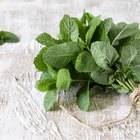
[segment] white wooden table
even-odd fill
[[[44,95],[34,89],[35,80],[37,79],[38,75],[33,65],[33,59],[40,49],[40,45],[33,39],[39,34],[46,31],[55,36],[57,35],[59,22],[64,14],[68,14],[80,17],[84,9],[96,15],[102,15],[103,18],[112,17],[115,22],[123,21],[130,22],[136,22],[140,23],[140,1],[138,0],[95,0],[96,1],[90,0],[0,0],[0,30],[6,30],[14,32],[20,37],[21,41],[16,44],[6,44],[0,47],[0,140],[72,140],[140,140],[140,114],[138,110],[134,111],[132,115],[126,121],[113,126],[96,129],[86,128],[80,125],[64,112],[59,110],[60,111],[49,112],[45,113],[42,103]],[[130,107],[127,95],[110,94],[101,96],[97,96],[93,99],[92,103],[94,107],[91,112],[81,112],[74,104],[75,99],[73,95],[76,92],[71,91],[69,95],[62,94],[61,100],[69,99],[67,104],[74,115],[78,117],[86,123],[90,124],[94,123],[99,124],[109,120],[119,119],[129,112]]]

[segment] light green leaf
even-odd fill
[[[69,16],[68,15],[64,15],[64,16],[60,23],[60,32],[62,40],[66,42],[71,41],[77,42],[78,41],[79,33],[78,26],[74,20]]]
[[[68,69],[62,68],[64,69],[60,69],[58,72],[57,76],[56,87],[59,89],[63,89],[67,90],[70,86],[72,80]]]
[[[60,41],[57,40],[52,37],[50,37],[52,36],[47,33],[43,33],[41,34],[36,38],[37,42],[38,42],[43,45],[47,45],[45,46],[48,47],[58,44],[60,44]]]
[[[53,79],[41,79],[37,81],[35,86],[36,88],[37,89],[42,92],[46,92],[46,91],[54,89],[56,86],[56,81]]]
[[[99,68],[97,69],[99,70],[94,71],[91,73],[91,77],[93,80],[95,82],[102,85],[109,85],[113,83],[114,81],[114,76],[113,72],[109,71],[105,71]]]
[[[19,38],[13,33],[6,31],[0,31],[0,45],[4,44],[5,43],[14,43],[19,42]]]
[[[101,22],[100,17],[94,17],[90,23],[90,26],[86,34],[86,43],[89,44],[95,31],[97,27]]]
[[[77,104],[80,109],[84,111],[88,111],[89,107],[89,82],[87,83],[78,91],[77,96]]]
[[[46,111],[48,111],[52,108],[54,103],[56,99],[57,94],[57,90],[55,89],[53,90],[51,90],[46,93],[44,100],[44,106]]]
[[[95,69],[96,69],[97,66],[92,56],[89,52],[85,51],[83,51],[83,52],[79,54],[76,60],[75,65],[75,69],[80,72],[91,72]]]
[[[91,44],[91,52],[94,59],[97,65],[102,68],[106,70],[110,70],[111,67],[118,58],[119,57],[117,51],[114,49],[116,48],[114,48],[108,44],[104,42],[101,42],[97,41]]]
[[[131,45],[127,45],[129,46],[124,46],[122,49],[121,56],[120,60],[121,62],[124,66],[128,66],[134,61],[137,56],[138,49],[135,47]]]
[[[52,67],[60,69],[61,68],[65,67],[77,54],[81,52],[84,47],[82,44],[77,42],[78,43],[74,42],[67,42],[69,43],[65,43],[51,47],[49,47],[45,53],[43,55],[44,62],[50,64]]]
[[[40,71],[47,71],[48,69],[45,63],[44,64],[43,55],[44,51],[45,53],[46,47],[45,47],[43,48],[42,48],[38,55],[34,58],[34,64],[37,70],[38,69]]]
[[[113,46],[116,42],[116,41],[124,38],[129,37],[135,34],[136,34],[136,33],[138,29],[138,24],[137,23],[127,24],[126,24],[122,22],[118,24],[113,26],[112,27],[109,33],[109,36],[112,44]]]
[[[48,70],[47,71],[42,73],[40,79],[49,79],[54,78],[52,73]]]

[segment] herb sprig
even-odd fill
[[[36,83],[36,88],[42,92],[46,92],[46,95],[44,99],[44,104],[46,111],[50,110],[54,103],[59,90],[68,90],[73,84],[77,83],[81,83],[83,85],[77,94],[77,105],[81,110],[88,111],[90,102],[90,96],[101,92],[101,93],[114,90],[120,93],[129,93],[133,91],[140,81],[140,30],[137,23],[128,24],[123,22],[115,24],[111,18],[103,20],[100,16],[93,16],[92,14],[84,12],[82,18],[70,17],[69,15],[65,15],[60,22],[60,32],[57,39],[53,38],[52,36],[47,33],[43,33],[36,38],[36,39],[43,47],[39,53],[34,60],[35,67],[42,72],[40,79]]]

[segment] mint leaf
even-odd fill
[[[116,42],[117,41],[124,38],[129,37],[135,34],[136,34],[136,33],[138,29],[138,24],[137,23],[127,24],[122,22],[118,24],[116,25],[117,26],[113,25],[109,33],[109,36],[112,44],[113,46]]]
[[[104,71],[103,69],[99,68],[97,69],[99,70],[96,70],[91,73],[91,77],[93,80],[95,82],[102,85],[109,85],[113,83],[115,79],[114,80],[114,76],[113,72],[109,71]]]
[[[68,69],[62,68],[64,69],[60,69],[58,72],[57,76],[56,87],[59,89],[63,89],[67,90],[70,86],[72,80]]]
[[[116,50],[114,49],[116,48],[114,48],[108,44],[104,42],[101,42],[97,41],[91,44],[91,50],[92,56],[94,59],[97,65],[102,68],[106,70],[110,70],[111,68],[111,67],[118,58],[119,56]]]
[[[86,34],[86,43],[89,44],[95,31],[97,27],[101,22],[100,17],[94,17],[90,23],[90,26]]]
[[[5,43],[15,43],[19,42],[19,38],[13,33],[6,31],[0,31],[0,45],[1,45]]]
[[[60,44],[60,41],[57,40],[52,37],[50,37],[52,36],[47,33],[43,33],[41,34],[36,38],[37,42],[41,44],[46,46],[47,47],[54,46],[52,45]]]
[[[109,19],[105,19],[99,26],[99,31],[98,31],[100,35],[99,36],[99,41],[103,41],[109,43],[110,43],[109,36],[108,38],[108,33],[112,26],[113,22],[111,18],[107,18]]]
[[[58,68],[62,68],[66,66],[74,57],[75,56],[82,51],[83,45],[80,43],[69,42],[67,43],[63,43],[59,45],[53,46],[47,49],[45,53],[43,54],[43,58],[45,62],[46,63],[50,64],[52,67],[60,69]]]
[[[69,16],[68,15],[64,15],[64,16],[60,23],[60,32],[62,40],[66,42],[71,41],[77,42],[78,41],[79,33],[78,26],[74,20]]]
[[[79,37],[83,40],[85,40],[86,29],[82,23],[78,18],[72,17],[72,18],[76,23],[78,25],[79,33]]]
[[[37,81],[35,86],[36,88],[37,89],[42,92],[46,92],[46,91],[54,89],[56,86],[56,81],[53,79],[42,79]]]
[[[134,61],[138,54],[138,50],[135,46],[129,45],[128,46],[124,46],[122,49],[121,56],[120,60],[121,62],[124,66],[128,66]]]
[[[89,82],[87,83],[78,91],[77,96],[77,104],[80,109],[84,111],[87,111],[89,108]]]
[[[85,12],[82,17],[81,20],[81,24],[82,22],[84,26],[88,26],[91,21],[94,17],[91,13]]]
[[[95,69],[96,69],[97,66],[92,56],[89,52],[85,51],[83,51],[83,52],[79,54],[76,60],[75,65],[75,69],[80,72],[91,72]]]
[[[55,89],[53,90],[51,90],[46,93],[44,100],[44,106],[46,111],[48,111],[52,108],[54,103],[56,99],[57,94],[57,90]]]
[[[34,58],[34,64],[37,70],[38,69],[40,71],[47,71],[48,69],[45,63],[44,64],[43,55],[44,51],[45,53],[46,47],[45,47],[43,48],[42,48],[38,55]]]

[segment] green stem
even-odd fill
[[[125,84],[120,81],[121,80],[116,79],[117,82],[126,89],[129,90],[129,89]]]
[[[129,89],[133,91],[133,89],[130,84],[126,81],[125,83],[129,88]]]
[[[128,82],[131,86],[134,91],[135,86],[134,88],[134,86],[130,80],[129,78],[128,81]]]

